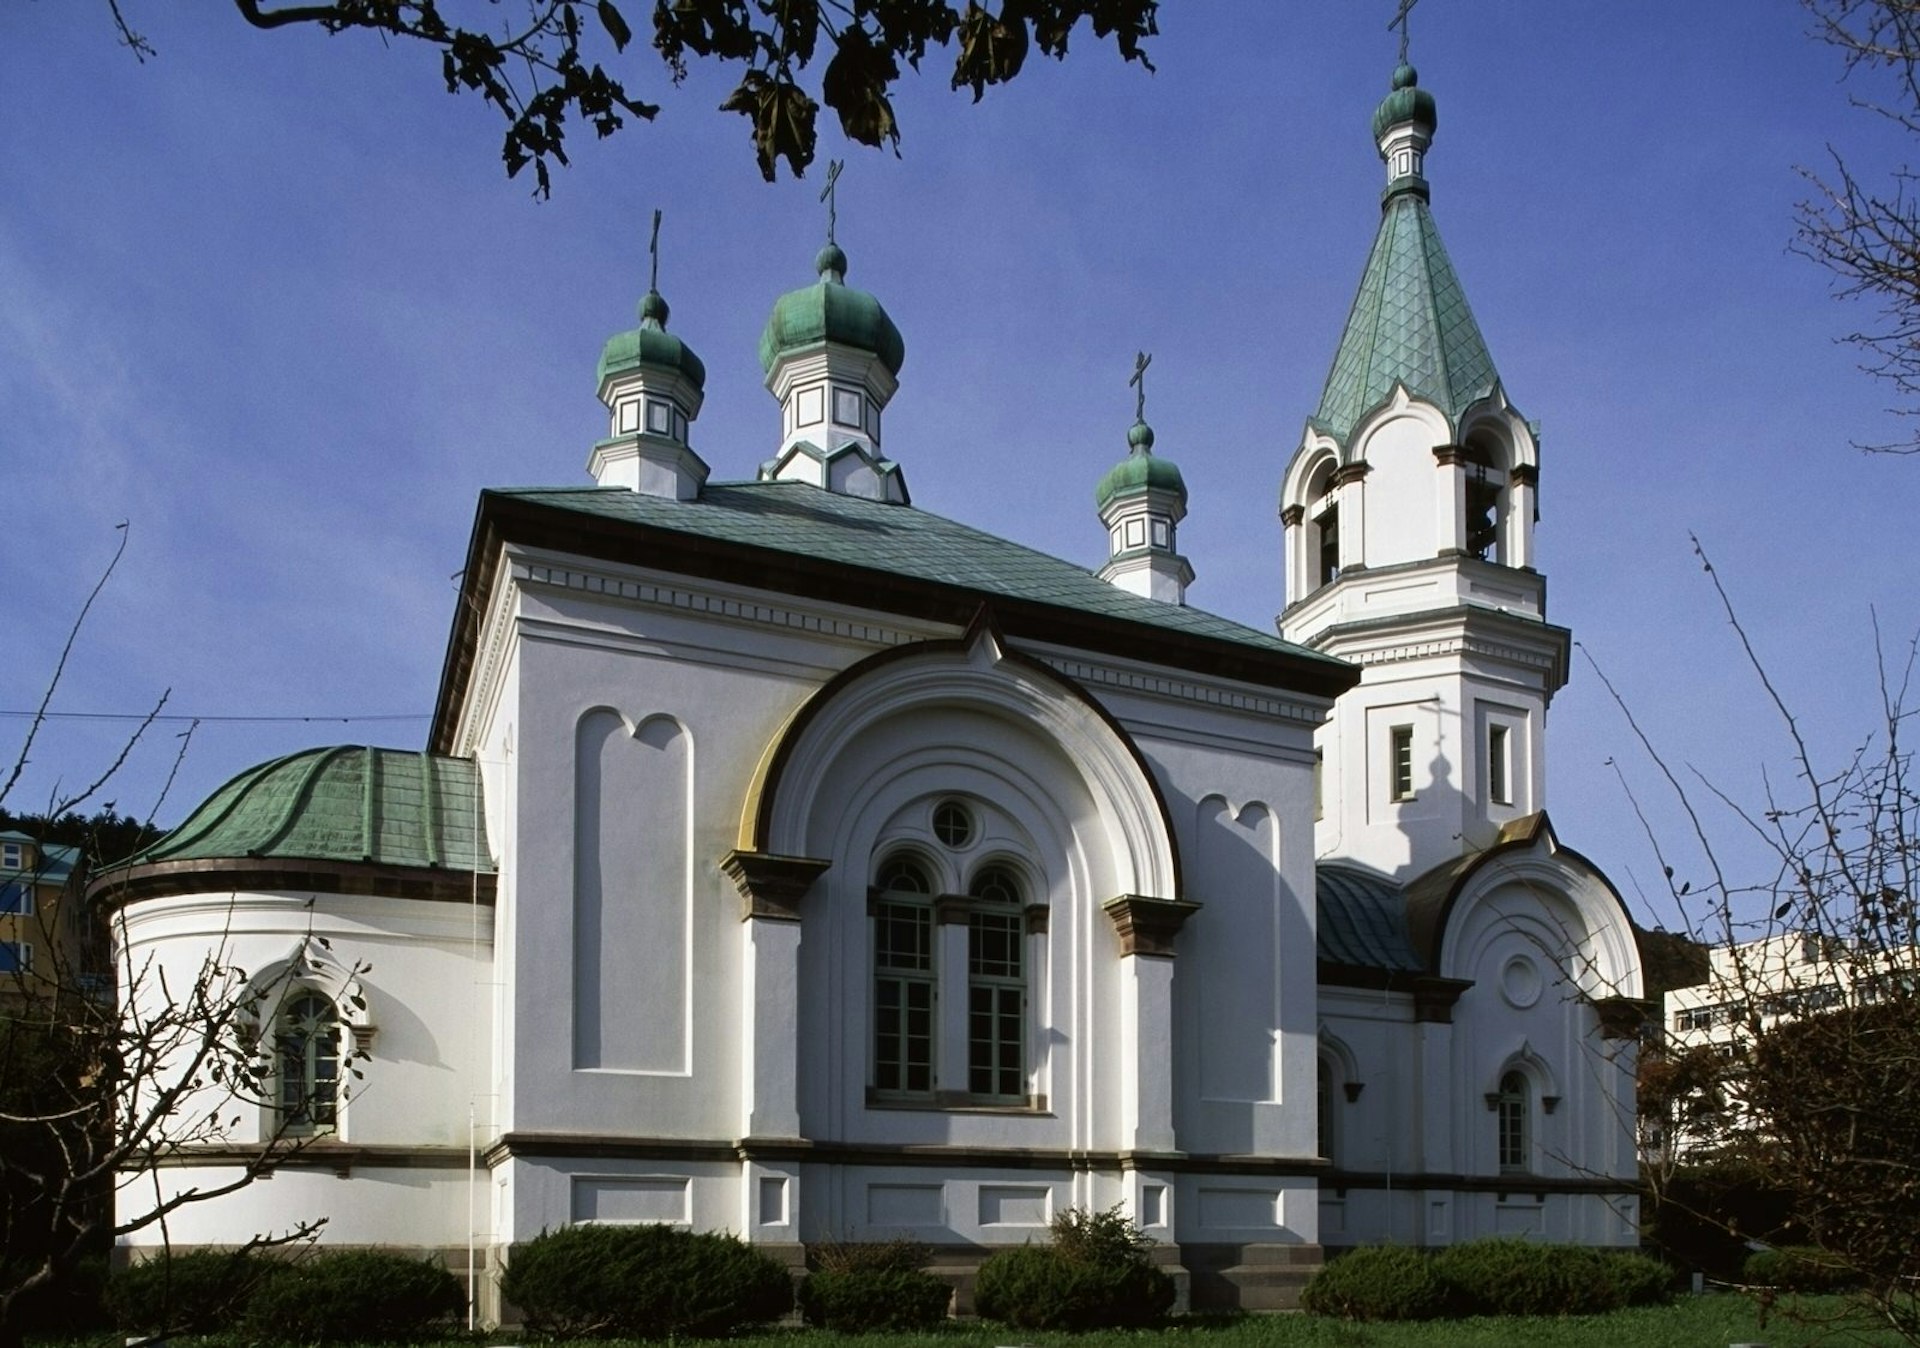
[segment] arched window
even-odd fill
[[[1465,549],[1470,556],[1496,563],[1501,561],[1501,527],[1505,478],[1494,453],[1483,445],[1471,442],[1466,448],[1464,467],[1466,476],[1464,533]]]
[[[1026,1090],[1024,1025],[1026,996],[1024,947],[1025,922],[1019,878],[1006,866],[989,864],[976,873],[968,893],[973,902],[968,915],[968,987],[969,1093],[978,1097],[1025,1098]]]
[[[1509,1070],[1501,1078],[1496,1100],[1499,1169],[1503,1172],[1524,1172],[1530,1168],[1531,1089],[1527,1077],[1519,1070]]]
[[[337,1121],[340,1059],[340,1024],[334,1002],[316,991],[299,991],[283,1004],[275,1021],[275,1062],[278,1085],[277,1096],[282,1128],[289,1133],[311,1133],[333,1129]]]
[[[1333,482],[1334,464],[1330,461],[1314,473],[1308,492],[1307,515],[1312,527],[1308,537],[1308,559],[1313,579],[1313,588],[1327,584],[1337,578],[1340,565],[1338,501]]]
[[[873,917],[874,1006],[873,1083],[876,1091],[928,1095],[934,1089],[934,1029],[936,978],[933,951],[932,883],[924,866],[910,856],[897,855],[884,861],[876,872]]]

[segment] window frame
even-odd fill
[[[1532,1172],[1532,1083],[1526,1073],[1515,1067],[1510,1067],[1503,1072],[1495,1095],[1496,1133],[1496,1164],[1500,1174],[1526,1174]]]
[[[1487,780],[1489,802],[1499,805],[1513,805],[1512,778],[1512,740],[1511,727],[1502,723],[1490,723],[1487,728]]]
[[[35,887],[31,879],[23,875],[14,879],[0,880],[0,916],[33,917],[37,911]],[[18,903],[10,903],[9,896],[15,893],[19,895]]]
[[[1030,1098],[1027,1020],[1028,1016],[1030,963],[1024,886],[1017,871],[1003,861],[991,859],[978,866],[968,887],[967,922],[967,992],[966,1015],[967,1066],[966,1094],[969,1099],[998,1102],[1026,1101]],[[983,969],[982,935],[990,930],[988,923],[998,924],[1011,956],[1012,972],[990,972]],[[1005,885],[1007,897],[989,897],[981,891],[993,882]],[[983,1037],[979,1018],[984,1014],[990,1021]],[[983,1072],[987,1074],[989,1089],[981,1090],[979,1084]],[[991,1003],[982,1011],[981,1001],[983,993]],[[1005,1090],[1010,1074],[1014,1089]]]
[[[1414,778],[1413,745],[1413,724],[1406,723],[1390,726],[1388,736],[1388,778],[1389,800],[1392,804],[1417,800]]]
[[[881,1098],[920,1099],[932,1097],[937,1087],[940,1008],[938,942],[933,874],[923,860],[910,853],[896,852],[888,854],[876,869],[869,893],[870,981],[872,1002],[869,1013],[869,1084]],[[882,961],[891,946],[882,942],[883,924],[909,922],[918,934],[919,967]],[[919,879],[921,888],[902,888],[886,883],[891,872],[910,867]],[[910,1049],[915,1039],[924,1041],[924,1061],[916,1061]],[[912,1027],[916,1012],[925,1019],[925,1034],[915,1035]],[[924,1006],[914,1006],[915,990],[924,990]],[[916,1071],[924,1073],[924,1085],[913,1084]],[[883,1005],[891,988],[892,1006]],[[882,1016],[894,1022],[889,1028]]]
[[[349,1056],[344,1044],[350,1028],[336,999],[320,988],[305,984],[292,984],[275,1008],[268,1030],[273,1074],[272,1113],[276,1132],[281,1136],[304,1137],[332,1135],[340,1131],[345,1100],[345,1072]],[[290,1030],[288,1021],[309,1003],[326,1007],[328,1019],[323,1024],[316,1016],[306,1024]],[[299,1052],[300,1070],[297,1076],[289,1072],[290,1050]],[[331,1025],[332,1053],[323,1052],[327,1025]],[[322,1080],[329,1084],[323,1108],[318,1108]],[[330,1074],[322,1074],[321,1066],[330,1065]]]

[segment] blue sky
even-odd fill
[[[742,119],[714,111],[727,82],[703,69],[674,91],[642,52],[628,71],[662,116],[600,144],[581,131],[546,203],[500,171],[492,113],[442,90],[432,54],[359,36],[252,32],[224,4],[124,3],[159,55],[142,66],[117,46],[104,1],[0,7],[0,112],[10,129],[0,215],[0,624],[0,711],[34,706],[72,615],[130,520],[129,553],[78,646],[57,710],[130,713],[172,688],[171,711],[210,716],[418,715],[400,722],[202,725],[159,818],[168,823],[249,763],[311,743],[422,741],[477,493],[485,486],[577,483],[602,420],[592,380],[600,343],[634,320],[651,209],[665,210],[661,286],[710,375],[694,442],[720,478],[746,477],[779,439],[753,348],[774,297],[805,280],[823,228],[817,181],[761,183]],[[1902,432],[1840,336],[1873,316],[1831,298],[1825,274],[1789,252],[1794,206],[1834,145],[1871,181],[1905,162],[1910,146],[1867,111],[1791,0],[1429,0],[1414,13],[1413,58],[1441,113],[1429,167],[1435,215],[1511,397],[1543,426],[1540,550],[1551,612],[1605,668],[1663,751],[1743,799],[1786,774],[1785,746],[1690,550],[1689,530],[1709,548],[1760,653],[1822,752],[1838,755],[1874,728],[1873,618],[1896,647],[1920,626],[1913,557],[1920,460],[1862,456],[1849,445]],[[1278,480],[1320,390],[1377,221],[1380,168],[1366,128],[1394,61],[1390,3],[1166,0],[1151,76],[1082,35],[1064,65],[1042,60],[977,106],[947,91],[936,61],[898,90],[903,157],[846,146],[839,227],[853,282],[883,298],[909,349],[887,436],[919,504],[1092,566],[1104,554],[1091,486],[1125,448],[1134,349],[1153,351],[1147,417],[1189,484],[1193,603],[1265,629],[1282,602]],[[1581,654],[1550,715],[1548,806],[1564,839],[1607,869],[1631,899],[1659,890],[1657,870],[1610,760],[1623,763],[1665,837],[1679,831],[1619,713]],[[111,759],[117,725],[69,720],[47,729],[9,806],[30,809]],[[140,745],[107,795],[145,814],[167,776],[177,723]],[[0,756],[10,759],[26,723],[0,717]]]

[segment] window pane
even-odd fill
[[[912,905],[886,903],[881,906],[875,922],[875,964],[879,969],[927,972],[932,969],[931,950],[932,914],[929,908]]]
[[[1017,979],[1022,975],[1023,921],[1019,914],[975,913],[969,916],[969,953],[970,971],[973,975]]]

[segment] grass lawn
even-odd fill
[[[1357,1324],[1296,1314],[1192,1320],[1162,1330],[1072,1334],[1032,1334],[978,1322],[954,1324],[934,1332],[912,1335],[841,1336],[814,1330],[781,1330],[722,1342],[729,1348],[997,1348],[1001,1345],[1031,1345],[1035,1348],[1318,1348],[1496,1348],[1506,1345],[1550,1345],[1554,1348],[1722,1348],[1735,1343],[1764,1343],[1770,1348],[1832,1348],[1836,1344],[1898,1345],[1899,1338],[1848,1316],[1847,1302],[1837,1297],[1805,1297],[1770,1315],[1763,1330],[1756,1305],[1744,1297],[1729,1294],[1679,1298],[1672,1306],[1634,1309],[1598,1316],[1561,1318],[1490,1318],[1398,1324]],[[450,1341],[422,1348],[458,1348],[532,1342],[498,1332],[478,1339]],[[170,1348],[244,1348],[236,1338],[174,1339]],[[106,1348],[122,1339],[60,1342],[62,1348]],[[619,1348],[622,1341],[601,1340],[591,1348]],[[679,1348],[690,1348],[699,1341],[682,1340]]]
[[[1902,1342],[1888,1332],[1863,1333],[1860,1320],[1840,1324],[1848,1306],[1840,1297],[1805,1298],[1798,1303],[1802,1319],[1775,1311],[1762,1331],[1755,1303],[1736,1294],[1678,1298],[1672,1306],[1633,1309],[1600,1316],[1564,1318],[1489,1318],[1404,1324],[1357,1324],[1297,1314],[1255,1316],[1188,1322],[1165,1330],[1082,1334],[1028,1334],[998,1326],[970,1323],[923,1335],[840,1337],[817,1331],[786,1331],[733,1341],[734,1348],[995,1348],[999,1345],[1031,1345],[1041,1348],[1356,1348],[1495,1348],[1505,1345],[1551,1345],[1555,1348],[1725,1348],[1728,1344],[1758,1342],[1773,1348],[1831,1348],[1838,1343],[1892,1345]]]

